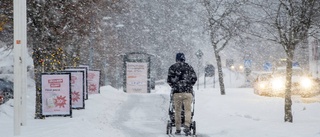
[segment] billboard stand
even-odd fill
[[[97,70],[91,69],[88,72],[88,94],[100,94],[101,78],[101,70],[95,69]]]
[[[124,75],[123,88],[124,92],[131,93],[150,93],[151,89],[150,82],[150,59],[151,55],[143,52],[131,52],[125,54],[123,59],[124,71]]]
[[[72,109],[85,109],[85,80],[84,75],[85,71],[83,70],[65,70],[60,72],[66,72],[71,73],[71,77],[70,81],[71,85],[71,89],[72,105],[71,103]]]
[[[88,67],[79,67],[68,66],[64,67],[64,70],[67,71],[84,71],[84,85],[85,87],[84,86],[85,90],[85,100],[88,100],[88,77],[87,79],[88,75]]]
[[[42,116],[46,117],[53,116],[70,116],[72,119],[72,112],[71,99],[72,101],[71,94],[71,81],[70,83],[71,77],[71,73],[63,72],[55,72],[49,73],[42,73],[41,76],[41,102]]]

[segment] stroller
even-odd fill
[[[172,127],[175,127],[175,114],[173,98],[173,93],[171,90],[170,97],[169,112],[169,116],[170,120],[167,121],[166,135],[167,134],[172,134]],[[194,110],[195,106],[194,108],[195,100],[195,96],[194,92],[192,93],[193,97],[192,101],[191,116],[191,121],[189,129],[191,133],[191,135],[196,136],[196,121],[193,121]],[[181,120],[181,125],[184,125],[185,121],[184,106],[185,105],[182,105]]]

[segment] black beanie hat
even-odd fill
[[[176,61],[178,62],[179,61],[184,62],[185,60],[185,55],[182,53],[177,53],[176,56]]]

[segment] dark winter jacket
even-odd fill
[[[193,86],[196,82],[197,81],[197,77],[195,72],[193,68],[188,64],[183,61],[182,62],[178,61],[169,68],[168,73],[167,83],[169,84],[173,91],[173,93],[192,93],[193,91]]]

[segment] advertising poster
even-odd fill
[[[67,72],[71,73],[71,93],[72,109],[83,109],[85,108],[85,104],[84,99],[85,101],[84,82],[84,71],[82,70],[76,71],[68,70],[64,70]]]
[[[87,93],[92,94],[99,94],[100,92],[100,71],[98,70],[89,70],[88,73],[88,86],[89,92]]]
[[[42,115],[45,116],[72,116],[71,103],[71,85],[70,83],[71,75],[72,74],[68,73],[56,72],[58,73],[42,73],[41,78],[41,87],[42,111]]]
[[[85,91],[85,97],[84,95],[86,101],[88,98],[88,82],[87,78],[88,72],[88,68],[86,67],[76,67],[68,66],[64,68],[66,69],[64,70],[69,71],[84,71],[84,91],[85,89],[84,93]]]
[[[126,81],[127,79],[126,83],[127,93],[148,93],[148,89],[147,91],[148,85],[147,77],[148,79],[148,64],[144,62],[127,62],[126,65],[127,70],[126,71],[126,77],[127,75]]]

